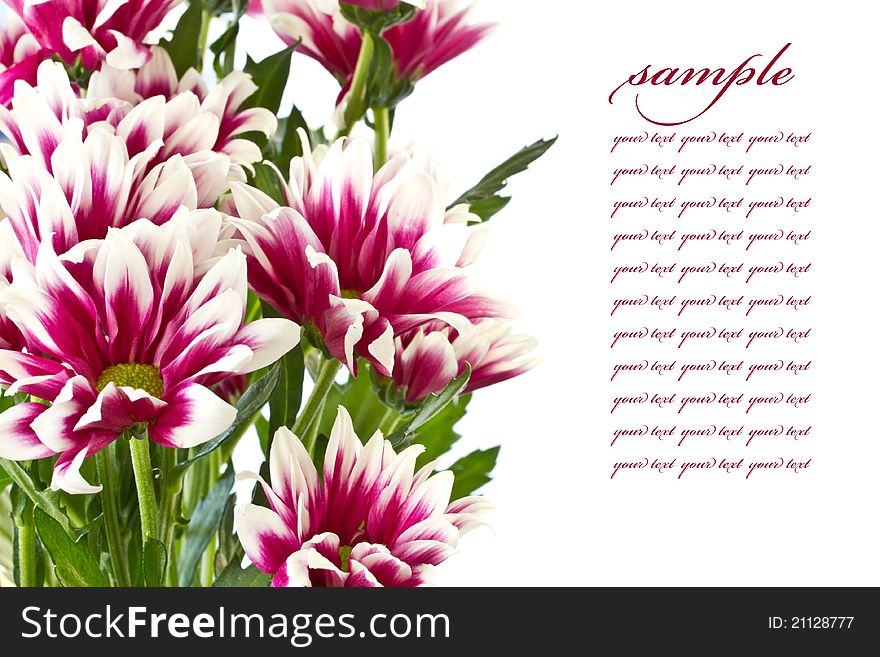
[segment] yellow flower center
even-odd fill
[[[111,381],[118,387],[128,387],[142,390],[157,398],[161,398],[164,393],[164,383],[159,370],[150,365],[135,363],[127,363],[114,365],[105,370],[100,376],[97,382],[97,390],[103,390]]]
[[[352,551],[352,547],[346,545],[339,548],[339,554],[341,561],[341,566],[340,570],[344,572],[348,572],[349,568],[350,555]]]
[[[351,289],[342,289],[340,292],[340,297],[342,298],[349,299],[360,300],[360,294],[358,291]]]

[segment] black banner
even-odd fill
[[[811,648],[844,651],[877,639],[880,608],[874,589],[767,589],[653,588],[333,590],[270,589],[0,589],[0,642],[4,652],[76,644],[91,655],[118,654],[128,646],[210,650],[214,644],[252,645],[271,654],[325,649],[382,651],[392,654],[457,650],[471,656],[477,650],[559,650],[562,656],[612,648],[615,654],[630,654],[634,650],[655,650],[677,654],[712,654],[716,651]]]

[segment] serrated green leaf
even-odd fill
[[[148,539],[143,547],[142,558],[142,574],[144,585],[153,588],[162,586],[164,580],[167,563],[167,551],[163,543],[155,539]]]
[[[426,450],[418,459],[416,465],[417,469],[439,458],[448,452],[462,437],[453,429],[456,425],[465,415],[472,396],[468,394],[455,399],[431,420],[423,425],[422,429],[418,432],[417,442],[425,446]]]
[[[474,202],[470,206],[470,212],[478,216],[483,222],[487,221],[507,206],[511,202],[511,197],[507,197],[495,195],[479,201]]]
[[[256,62],[248,56],[244,71],[252,76],[254,83],[258,86],[258,90],[244,102],[244,107],[263,107],[277,115],[288,80],[292,55],[296,45],[292,45],[279,52],[264,59],[260,62]]]
[[[193,579],[200,560],[209,543],[217,532],[234,483],[234,470],[230,465],[204,498],[198,502],[193,512],[191,520],[187,526],[178,566],[179,585],[184,586],[189,586]]]
[[[201,446],[195,454],[175,467],[171,472],[176,476],[180,476],[195,462],[216,450],[228,440],[236,436],[248,426],[255,415],[264,407],[278,382],[280,374],[280,368],[276,365],[269,370],[267,374],[249,387],[236,404],[237,412],[235,419],[228,429],[215,438]]]
[[[471,374],[471,369],[468,365],[462,375],[453,380],[439,393],[429,395],[420,404],[411,418],[404,426],[387,437],[395,448],[405,447],[413,442],[420,429],[437,415],[457,397],[461,394],[468,384]]]
[[[215,587],[254,588],[264,588],[268,587],[272,580],[272,575],[264,573],[252,565],[244,570],[233,564],[226,568],[223,572],[215,581],[213,585]]]
[[[491,473],[495,467],[501,447],[496,447],[486,450],[477,450],[464,457],[451,466],[450,470],[455,474],[455,480],[452,491],[451,500],[453,501],[469,495],[491,481]]]
[[[189,6],[180,19],[170,39],[164,39],[159,43],[168,53],[173,63],[178,76],[181,77],[191,68],[201,69],[199,46],[202,27],[203,0],[190,0]]]
[[[34,515],[36,528],[43,546],[49,553],[55,566],[56,576],[63,585],[77,587],[109,587],[109,581],[84,541],[74,542],[59,523],[39,508],[35,508]]]
[[[550,140],[540,140],[531,145],[524,148],[484,176],[480,182],[460,196],[450,207],[461,204],[467,204],[475,207],[490,217],[506,206],[510,199],[506,197],[495,196],[506,187],[510,178],[528,169],[530,165],[544,155],[556,143],[557,137]]]

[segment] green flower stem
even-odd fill
[[[341,366],[341,361],[334,359],[327,359],[321,366],[317,375],[314,388],[305,405],[301,410],[293,428],[293,433],[302,439],[307,436],[312,425],[319,423],[320,412],[333,385],[337,374]],[[310,451],[314,445],[304,445]]]
[[[28,504],[21,517],[16,523],[18,544],[17,548],[18,566],[20,586],[32,588],[37,586],[35,553],[36,549],[36,534],[33,515],[33,504]]]
[[[68,517],[60,507],[38,490],[31,478],[18,463],[0,457],[0,468],[6,471],[13,481],[27,496],[35,506],[39,507],[63,527],[69,536],[73,537]]]
[[[214,564],[217,551],[216,536],[214,536],[207,546],[201,561],[199,579],[203,587],[211,587],[214,580]]]
[[[156,497],[153,473],[149,449],[149,440],[145,438],[136,438],[132,437],[129,442],[139,506],[143,541],[145,543],[150,539],[158,539],[158,507]]]
[[[122,535],[119,523],[118,491],[113,470],[110,463],[110,457],[108,447],[96,453],[96,466],[99,480],[102,486],[100,495],[103,517],[110,555],[111,565],[116,585],[120,587],[129,587],[128,576],[127,551],[122,539]]]
[[[204,64],[208,49],[208,39],[210,26],[212,18],[212,13],[208,8],[202,11],[200,34],[199,35],[199,48],[198,52],[199,58],[199,70],[202,71],[204,67]]]
[[[319,418],[323,417],[325,406],[326,408],[326,397],[320,405],[317,416],[318,420],[312,423],[307,435],[303,440],[303,443],[306,448],[309,455],[314,459],[316,448],[317,438],[321,423]]]
[[[380,422],[379,427],[380,430],[386,437],[393,432],[399,423],[401,416],[394,408],[387,408]]]
[[[391,128],[390,123],[390,112],[389,108],[373,108],[374,118],[375,146],[375,169],[378,170],[387,162],[388,156],[388,143]]]
[[[373,38],[369,33],[365,31],[362,38],[362,43],[351,85],[348,103],[344,113],[344,125],[338,133],[337,138],[349,135],[354,126],[362,119],[367,109],[365,103],[367,84],[375,46]]]
[[[174,532],[176,524],[176,508],[175,504],[181,491],[182,483],[179,478],[172,477],[171,473],[176,465],[177,453],[175,449],[167,448],[160,448],[160,467],[162,471],[162,483],[159,514],[159,530],[161,539],[169,554],[169,564],[171,550],[174,539]],[[171,585],[170,576],[172,570],[169,566],[166,570],[166,585]]]

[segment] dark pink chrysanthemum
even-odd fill
[[[456,0],[425,0],[423,9],[417,12],[412,20],[389,29],[382,34],[391,46],[398,78],[416,80],[423,77],[472,48],[490,32],[493,26],[486,24],[473,25],[468,22],[469,9],[458,10]],[[303,40],[298,50],[315,59],[337,78],[346,87],[353,76],[361,46],[361,36],[358,29],[343,18],[337,9],[331,10],[315,0],[263,0],[264,9],[277,33],[290,45]],[[365,1],[352,4],[365,6],[377,3]],[[384,2],[380,4],[400,4]]]
[[[471,376],[463,394],[514,378],[530,370],[539,363],[540,359],[527,357],[538,344],[532,337],[513,334],[510,327],[497,320],[486,320],[475,324],[469,329],[461,333],[447,326],[421,328],[396,339],[396,358],[392,377],[395,385],[402,389],[407,403],[414,404],[431,394],[440,392],[454,378],[464,373],[467,365],[471,366]]]
[[[390,376],[394,366],[394,337],[436,320],[463,329],[478,319],[508,316],[508,306],[477,291],[466,267],[475,258],[484,233],[467,227],[466,212],[460,207],[447,212],[437,180],[407,153],[398,154],[374,175],[370,144],[357,139],[320,147],[291,162],[291,183],[284,185],[287,207],[279,208],[276,202],[254,188],[233,182],[232,201],[226,209],[250,258],[249,279],[252,289],[284,315],[317,333],[331,354],[356,372],[356,354],[370,360],[382,374]]]
[[[139,68],[149,60],[149,48],[143,44],[149,33],[158,27],[167,15],[181,0],[42,0],[35,2],[28,0],[3,0],[24,22],[43,50],[62,59],[72,65],[78,57],[86,68],[94,70],[104,61],[119,69]]]
[[[61,257],[44,241],[33,264],[21,256],[12,262],[12,282],[0,291],[0,312],[18,328],[34,351],[27,353],[0,348],[0,382],[8,394],[24,393],[33,398],[0,414],[0,457],[26,461],[59,454],[51,487],[73,493],[91,493],[101,489],[87,483],[78,471],[84,460],[132,428],[165,447],[190,447],[203,443],[228,428],[237,410],[209,389],[230,376],[251,372],[274,362],[299,342],[299,327],[287,320],[269,319],[243,324],[247,301],[246,258],[239,248],[217,256],[222,219],[218,211],[181,209],[161,227],[144,218],[121,229],[111,228],[105,239],[85,242]]]
[[[238,508],[237,531],[246,553],[258,569],[274,575],[273,586],[341,587],[416,586],[425,583],[427,572],[454,553],[462,534],[485,523],[480,518],[492,506],[484,497],[474,496],[449,503],[454,477],[450,471],[433,474],[433,463],[414,473],[416,460],[425,447],[415,445],[398,454],[378,431],[364,446],[355,433],[348,412],[341,406],[326,449],[321,479],[300,440],[284,427],[276,433],[269,460],[271,485],[252,473],[240,473],[239,478],[260,480],[271,507],[266,508],[248,504]]]

